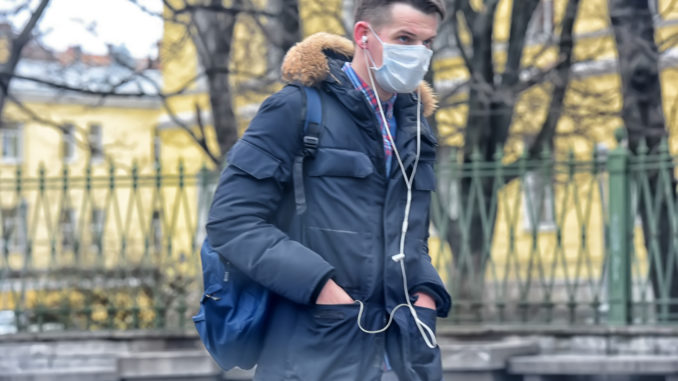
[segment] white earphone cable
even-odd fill
[[[400,238],[399,249],[399,253],[392,256],[392,259],[400,264],[405,298],[407,302],[398,305],[390,312],[387,324],[381,329],[372,331],[364,329],[361,322],[364,309],[364,305],[362,301],[356,300],[360,307],[357,320],[359,328],[364,332],[370,334],[380,333],[386,331],[392,323],[395,312],[402,307],[408,307],[419,331],[427,346],[432,349],[437,347],[437,342],[434,331],[420,320],[415,309],[410,300],[405,266],[404,262],[405,256],[405,239],[408,228],[408,224],[412,198],[412,187],[420,156],[421,144],[421,92],[419,88],[417,91],[417,124],[416,147],[416,154],[411,174],[408,178],[406,170],[396,146],[393,138],[382,106],[376,88],[369,64],[366,59],[366,65],[371,86],[374,92],[382,121],[386,124],[386,130],[388,138],[402,174],[407,190],[407,196]]]

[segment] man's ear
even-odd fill
[[[363,21],[360,21],[355,24],[353,34],[354,32],[354,41],[359,47],[364,48],[366,47],[367,39],[369,38],[368,35],[370,32],[367,22]]]

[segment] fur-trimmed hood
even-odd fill
[[[282,66],[282,80],[288,83],[298,82],[306,86],[313,86],[325,80],[331,72],[326,51],[330,51],[335,55],[344,56],[348,62],[352,59],[354,51],[354,45],[349,39],[336,35],[322,32],[311,35],[291,48],[285,56]],[[419,86],[421,93],[424,116],[431,116],[437,107],[437,99],[430,85],[423,80]]]

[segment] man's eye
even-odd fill
[[[427,48],[431,48],[431,47],[433,44],[433,39],[427,39],[429,40],[425,40],[423,43]]]
[[[411,39],[407,36],[402,36],[398,37],[398,39],[400,42],[407,43],[411,41]]]

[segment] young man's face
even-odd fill
[[[385,43],[408,45],[425,45],[430,49],[438,27],[438,16],[436,13],[430,14],[426,14],[407,4],[401,3],[395,3],[390,7],[391,13],[390,20],[378,27],[373,27],[374,31],[378,34],[379,38]],[[382,63],[382,46],[369,29],[367,31],[367,48],[370,52],[375,62],[376,67],[380,67]]]

